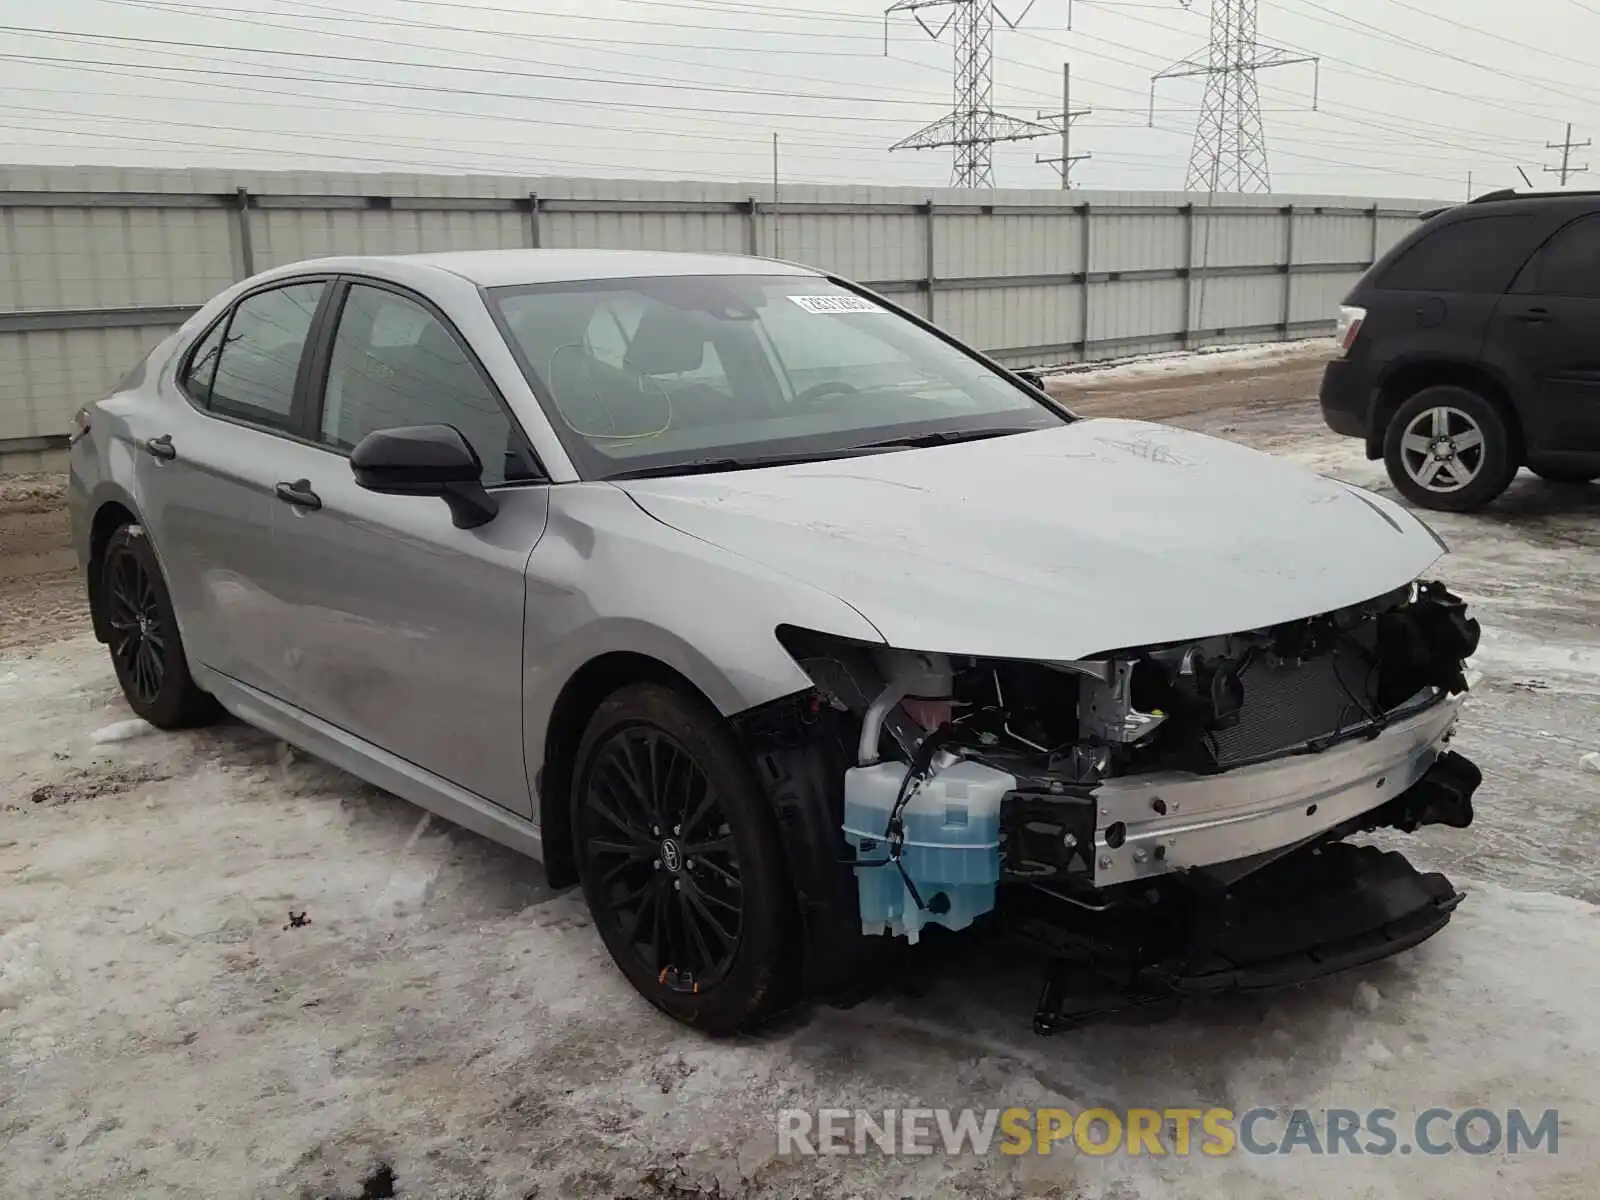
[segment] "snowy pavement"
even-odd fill
[[[666,1021],[634,994],[610,963],[576,893],[551,893],[533,865],[239,725],[168,735],[128,722],[104,654],[78,623],[0,658],[0,1197],[357,1197],[387,1194],[386,1163],[400,1197],[1021,1197],[1123,1200],[1313,1197],[1590,1200],[1600,1188],[1600,777],[1582,758],[1600,750],[1600,488],[1554,489],[1525,477],[1491,514],[1430,520],[1455,550],[1444,569],[1487,627],[1459,747],[1486,769],[1475,826],[1389,839],[1420,864],[1445,870],[1470,893],[1449,928],[1413,952],[1285,994],[1156,1012],[1045,1040],[1028,1029],[1037,976],[986,945],[938,965],[921,983],[845,1009],[819,1008],[761,1036],[716,1044]],[[1559,1153],[1151,1156],[1109,1155],[776,1157],[779,1109],[945,1107],[1395,1109],[1400,1129],[1428,1108],[1560,1111]],[[1383,484],[1356,444],[1321,432],[1299,376],[1277,364],[1280,397],[1171,410],[1165,418],[1242,439],[1369,487]],[[1084,404],[1139,415],[1135,382]]]

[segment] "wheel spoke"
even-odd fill
[[[688,757],[667,743],[666,748],[666,764],[660,790],[660,803],[663,819],[670,824],[681,826],[685,811],[687,796],[686,791],[693,769]]]
[[[1483,444],[1483,435],[1480,429],[1470,428],[1452,439],[1458,452],[1479,447]]]
[[[629,945],[633,943],[646,913],[658,908],[662,889],[659,876],[652,875],[643,886],[621,903],[626,903],[634,896],[639,897],[638,905],[626,919],[622,931],[623,938]]]
[[[147,699],[150,693],[146,655],[144,646],[141,642],[135,650],[133,665],[134,687],[136,692],[141,699]]]
[[[1444,465],[1445,460],[1429,457],[1421,466],[1416,475],[1418,482],[1426,486],[1431,484]]]
[[[1407,433],[1402,440],[1403,449],[1409,453],[1424,454],[1430,452],[1431,444],[1430,439],[1420,433]]]
[[[685,842],[684,849],[686,853],[698,859],[714,854],[729,856],[734,855],[734,844],[730,835],[722,834],[713,840],[701,842]]]
[[[1440,407],[1431,410],[1432,433],[1437,437],[1447,436],[1449,431],[1449,415],[1447,409]]]
[[[612,788],[612,797],[632,813],[646,829],[660,823],[647,785],[641,775],[633,755],[633,739],[625,734],[620,744],[607,758],[607,766],[621,788]]]
[[[672,902],[663,901],[660,905],[661,914],[660,919],[662,953],[658,954],[659,969],[671,966],[683,966],[686,957],[687,937],[683,919],[681,903],[676,900]]]
[[[697,974],[711,972],[719,963],[719,956],[712,951],[703,927],[707,922],[699,918],[695,908],[695,901],[688,888],[676,893],[679,898],[680,910],[680,917],[688,931],[695,950],[699,958]]]
[[[733,914],[736,918],[743,914],[738,903],[718,895],[708,888],[702,888],[698,890],[699,899],[716,906]]]
[[[590,838],[588,846],[595,854],[609,857],[616,856],[635,861],[644,861],[653,858],[653,845],[636,841],[620,842],[599,838]]]
[[[700,920],[696,924],[703,923],[710,928],[725,947],[733,947],[737,942],[737,923],[733,931],[724,928],[705,904],[699,892],[691,883],[678,894],[684,897],[689,908]]]
[[[140,646],[140,652],[143,663],[149,698],[153,700],[160,690],[163,680],[163,669],[154,649],[147,639]]]
[[[715,795],[705,774],[696,769],[693,782],[698,785],[700,797],[692,812],[688,812],[681,823],[682,837],[689,838],[715,807]],[[689,794],[686,790],[685,807],[688,808]]]
[[[738,876],[726,870],[707,857],[694,857],[695,869],[702,869],[714,875],[726,886],[738,890],[742,886]]]
[[[626,835],[633,841],[642,845],[650,840],[648,831],[614,811],[602,800],[600,793],[600,784],[597,779],[589,790],[586,807],[609,824]]]

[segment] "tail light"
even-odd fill
[[[1358,337],[1368,311],[1363,307],[1344,305],[1339,310],[1335,336],[1338,344],[1338,352],[1341,357],[1347,355]]]
[[[91,424],[91,413],[89,407],[85,406],[77,410],[71,419],[71,430],[69,434],[69,445],[75,444],[90,432]]]

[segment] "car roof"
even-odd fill
[[[484,288],[526,284],[575,282],[611,278],[734,275],[765,275],[816,276],[820,272],[794,263],[734,254],[588,249],[504,249],[369,256],[344,256],[293,263],[294,271],[321,270],[345,272],[414,275],[420,269],[450,272]]]
[[[1419,217],[1425,222],[1447,215],[1454,219],[1482,215],[1485,211],[1499,213],[1528,211],[1535,212],[1554,208],[1580,212],[1600,208],[1600,191],[1571,188],[1564,190],[1530,191],[1519,192],[1512,189],[1505,189],[1480,195],[1468,201],[1444,206],[1420,213]]]

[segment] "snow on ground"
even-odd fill
[[[1332,354],[1336,343],[1331,337],[1166,352],[1129,358],[1082,363],[1047,371],[1045,376],[1052,381],[1067,381],[1079,385],[1151,380],[1165,377],[1212,374],[1220,370],[1238,370],[1302,358],[1325,358]]]
[[[552,892],[532,865],[240,725],[107,741],[105,732],[128,720],[100,646],[81,633],[0,656],[0,1196],[354,1197],[385,1162],[402,1197],[1025,1197],[1118,1200],[1314,1197],[1588,1200],[1600,1191],[1600,785],[1580,761],[1600,741],[1600,537],[1588,499],[1556,501],[1525,480],[1493,515],[1431,520],[1457,550],[1442,572],[1470,595],[1487,632],[1459,746],[1486,770],[1474,827],[1391,838],[1421,864],[1447,871],[1470,892],[1450,927],[1413,952],[1288,993],[1161,1010],[1044,1040],[1030,1033],[1036,970],[981,942],[929,963],[908,985],[847,1009],[817,1008],[764,1035],[713,1043],[660,1017],[631,991],[605,955],[577,894]],[[1399,1129],[1426,1108],[1561,1110],[1560,1153],[1189,1158],[1028,1156],[775,1158],[776,1112],[787,1107],[1171,1107],[1396,1109]],[[1284,413],[1238,417],[1238,436],[1377,487],[1358,445],[1303,431]]]

